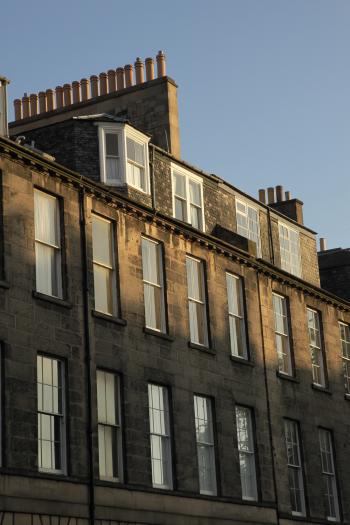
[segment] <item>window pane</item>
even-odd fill
[[[174,176],[174,181],[175,189],[174,187],[175,194],[185,200],[186,200],[186,177],[175,173]]]
[[[112,253],[112,226],[111,222],[103,219],[95,215],[92,215],[92,231],[93,253],[93,260],[102,264],[109,267],[113,267],[112,260],[113,260]]]
[[[96,380],[97,382],[97,402],[98,424],[99,466],[101,478],[121,481],[122,472],[121,463],[121,443],[119,397],[119,381],[117,375],[107,372],[97,370]]]
[[[228,302],[229,324],[230,332],[231,354],[235,356],[246,358],[247,356],[245,325],[243,303],[243,296],[242,283],[241,279],[230,274],[226,273],[227,293]]]
[[[260,226],[259,217],[259,213],[257,209],[253,208],[247,204],[240,201],[236,199],[236,212],[237,232],[241,235],[255,242],[257,247],[257,256],[260,257],[261,255]]]
[[[157,486],[160,488],[172,488],[171,452],[170,434],[168,397],[166,388],[158,385],[148,384],[149,411],[150,429],[151,457],[152,461],[152,476],[153,486]]]
[[[305,499],[303,481],[303,477],[301,459],[298,427],[296,422],[289,420],[285,420],[285,437],[287,456],[289,488],[292,512],[301,515],[305,515]]]
[[[278,367],[279,371],[285,374],[292,375],[293,372],[292,367],[288,320],[287,300],[283,297],[273,293],[274,320],[275,328],[275,337],[278,360]]]
[[[120,181],[121,179],[120,171],[119,166],[119,158],[107,157],[106,160],[106,180],[107,182],[112,181],[110,182]]]
[[[215,455],[213,433],[213,427],[211,407],[211,403],[209,399],[201,396],[194,396],[195,427],[196,431],[198,467],[200,492],[215,495],[216,493],[216,480]]]
[[[94,281],[95,303],[95,310],[104,313],[109,314],[113,314],[113,309],[112,272],[107,268],[101,267],[103,266],[94,265]]]
[[[281,267],[288,272],[292,273],[294,275],[301,276],[300,261],[299,234],[297,231],[289,229],[284,224],[279,224],[280,255],[281,257]]]
[[[251,410],[245,407],[236,406],[236,413],[237,438],[240,462],[240,469],[242,493],[242,499],[257,500],[257,486],[256,479],[255,456],[252,421],[251,416]]]
[[[115,133],[107,133],[105,134],[106,154],[107,156],[118,157],[119,155],[118,139],[118,135]]]
[[[311,358],[312,370],[313,382],[318,385],[325,386],[324,362],[323,361],[323,349],[321,344],[320,323],[319,316],[318,312],[308,309],[307,308],[308,325],[309,345]]]
[[[63,442],[64,422],[64,413],[62,381],[62,363],[56,359],[37,355],[37,383],[38,401],[37,405],[38,415],[38,465],[40,469],[58,472],[62,472],[63,468],[64,440]]]
[[[166,328],[165,323],[165,302],[162,271],[163,273],[162,252],[159,244],[148,239],[142,238],[142,261],[143,269],[144,291],[145,319],[145,325],[149,328],[165,332]]]
[[[176,197],[175,198],[175,218],[182,221],[186,222],[187,218],[186,209],[186,201],[180,199]]]
[[[190,203],[194,204],[198,207],[201,207],[202,204],[201,199],[201,185],[191,180],[189,180],[189,185]]]
[[[339,520],[339,506],[334,462],[332,436],[330,431],[323,429],[319,429],[319,437],[323,484],[323,495],[324,505],[326,512],[326,519]]]
[[[44,243],[59,247],[60,245],[59,222],[59,211],[57,198],[35,189],[34,196],[35,228],[35,236],[36,240],[40,240]]]
[[[132,139],[129,137],[127,137],[127,155],[128,159],[133,161],[142,166],[144,166],[144,147],[143,145],[136,142]]]

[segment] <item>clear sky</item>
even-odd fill
[[[12,80],[9,91],[10,102],[28,92],[36,92],[132,62],[138,57],[155,56],[160,48],[167,54],[167,72],[179,85],[182,158],[223,178],[256,197],[259,188],[281,184],[304,202],[305,224],[327,238],[329,247],[350,247],[350,147],[350,0],[131,0],[2,0],[0,17],[1,33],[0,56],[0,73]]]

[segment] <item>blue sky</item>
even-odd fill
[[[11,101],[27,92],[35,92],[132,62],[138,57],[155,56],[160,48],[167,54],[167,72],[178,83],[182,152],[183,158],[209,172],[214,173],[256,197],[259,188],[281,184],[304,202],[305,224],[327,238],[329,247],[350,246],[349,200],[350,196],[350,71],[349,62],[350,40],[350,2],[346,0],[178,0],[134,0],[130,2],[119,0],[31,0],[3,0],[1,8],[1,32],[0,73],[11,79],[9,94]]]

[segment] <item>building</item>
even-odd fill
[[[259,191],[259,201],[228,183],[181,160],[175,81],[166,76],[164,54],[157,54],[157,79],[153,59],[146,59],[146,81],[142,59],[130,65],[15,101],[16,120],[10,126],[10,137],[0,136],[1,204],[0,214],[1,270],[0,291],[1,391],[0,525],[144,525],[234,525],[350,523],[350,302],[321,287],[315,233],[303,224],[302,203],[278,187]]]

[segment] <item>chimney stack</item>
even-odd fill
[[[55,92],[56,90],[56,108],[62,108],[64,104],[63,103],[63,89],[61,86],[57,86]]]
[[[80,80],[81,90],[81,100],[84,101],[89,99],[89,80],[85,78],[84,78]]]
[[[327,242],[326,238],[320,238],[320,251],[326,251],[327,249]]]
[[[266,204],[266,193],[265,189],[259,189],[259,201],[264,204]]]
[[[166,70],[165,55],[163,51],[159,51],[156,57],[157,63],[157,74],[158,78],[160,78],[164,76],[166,76]]]
[[[133,84],[133,66],[130,64],[128,64],[124,66],[125,78],[125,86],[127,87],[131,87]]]
[[[274,203],[275,201],[275,191],[274,187],[270,187],[267,189],[268,197],[268,203],[269,205]]]
[[[78,81],[74,81],[72,82],[73,98],[73,104],[80,102],[80,82]]]
[[[145,62],[146,66],[146,80],[149,81],[154,80],[154,62],[153,58],[149,58],[146,58]]]
[[[110,69],[107,74],[108,76],[108,92],[111,93],[116,91],[116,72],[114,69]]]
[[[138,57],[136,60],[134,65],[135,67],[136,84],[140,84],[144,82],[144,65],[141,59]]]
[[[8,127],[7,106],[7,85],[9,84],[9,80],[4,77],[0,77],[0,136],[8,136]]]
[[[99,74],[99,75],[100,95],[104,95],[107,94],[107,74],[104,72],[103,72]]]
[[[57,86],[55,90],[49,89],[39,92],[39,94],[31,94],[28,100],[26,93],[21,100],[17,99],[14,101],[15,121],[17,121],[34,116],[76,104],[101,96],[121,90],[125,88],[151,81],[155,79],[155,61],[149,57],[145,59],[145,65],[142,59],[138,57],[133,65],[128,63],[124,68],[111,69],[106,72],[99,73],[99,76],[93,75],[88,79],[84,78],[79,81],[73,81],[72,84],[64,84],[63,87]],[[162,78],[166,76],[166,58],[163,51],[159,51],[156,57],[157,69],[157,77]],[[135,79],[134,76],[134,67],[135,69]]]
[[[276,198],[277,202],[281,202],[284,200],[283,191],[283,187],[281,185],[277,185],[279,186],[276,186]]]
[[[15,99],[14,102],[15,120],[21,120],[22,118],[22,103],[21,99]]]
[[[54,108],[54,92],[52,89],[48,89],[47,88],[46,93],[47,111],[52,111]]]
[[[125,88],[124,69],[125,68],[120,67],[116,69],[117,85],[117,90],[120,90]]]

